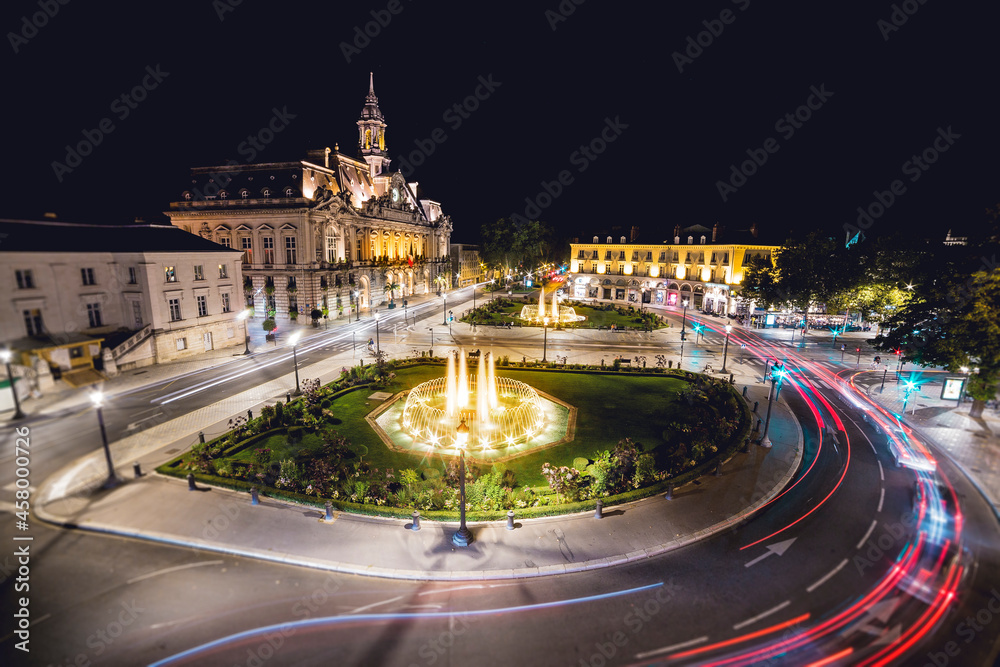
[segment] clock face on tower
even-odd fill
[[[391,192],[392,200],[395,203],[399,201],[399,192],[398,188],[393,187]]]

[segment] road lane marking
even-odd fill
[[[859,542],[856,547],[856,549],[860,549],[864,544],[870,536],[874,530],[877,524],[877,520],[873,520],[868,530],[863,537]]]
[[[876,511],[881,512],[883,505],[885,493],[885,490],[884,485],[881,489],[880,498],[878,506]]]
[[[356,614],[363,611],[366,611],[372,608],[387,604],[401,600],[404,596],[399,596],[386,600],[369,604],[352,610],[344,613],[347,615],[351,615]]]
[[[760,620],[790,605],[790,600],[787,600],[771,609],[751,618],[734,625],[733,630],[739,630]]]
[[[222,564],[224,560],[214,560],[210,561],[201,561],[167,568],[139,576],[126,581],[127,585],[135,583],[153,577],[181,570],[210,565]]]
[[[880,460],[877,460],[878,465],[880,473],[880,480],[884,482],[884,472],[883,467]]]
[[[839,572],[844,567],[848,564],[848,559],[844,558],[839,565],[807,588],[807,592],[811,592],[823,584]]]
[[[634,658],[641,660],[658,655],[676,650],[687,648],[704,642],[708,640],[708,636],[703,636],[695,639],[647,652],[635,654]]]

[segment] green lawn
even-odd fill
[[[570,466],[576,457],[593,458],[595,453],[612,448],[621,438],[630,437],[650,450],[666,444],[662,437],[663,429],[688,406],[676,406],[672,399],[674,393],[687,385],[684,381],[668,376],[658,377],[520,370],[497,368],[497,374],[512,377],[527,383],[578,408],[576,438],[572,443],[526,455],[506,463],[507,467],[515,471],[520,484],[534,487],[546,484],[539,470],[544,462]],[[368,401],[369,389],[349,393],[337,399],[330,408],[343,422],[336,429],[353,443],[365,445],[369,451],[365,458],[373,467],[398,469],[431,467],[444,470],[445,461],[439,457],[430,458],[389,450],[364,419],[365,415],[376,407],[377,403]],[[394,393],[441,375],[442,366],[417,366],[397,371],[397,377],[386,390]]]

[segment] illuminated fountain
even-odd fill
[[[456,429],[463,420],[470,429],[468,441],[470,450],[500,449],[527,442],[544,428],[545,416],[542,401],[535,389],[525,383],[509,378],[496,376],[493,356],[489,352],[480,356],[475,376],[468,373],[464,354],[454,352],[448,357],[445,377],[432,379],[413,388],[407,396],[402,415],[402,426],[416,442],[426,443],[434,448],[451,448],[456,440]]]
[[[577,315],[572,307],[559,305],[556,291],[551,292],[551,303],[546,306],[544,289],[541,289],[538,305],[523,305],[520,315],[520,319],[538,323],[556,324],[577,322],[585,320],[584,316]]]

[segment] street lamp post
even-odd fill
[[[4,349],[0,351],[0,357],[5,365],[8,379],[13,397],[15,408],[15,413],[11,419],[21,419],[25,417],[20,405],[15,385],[10,361],[12,356],[10,349]]]
[[[545,363],[547,362],[546,356],[547,354],[547,331],[548,317],[543,317],[543,357],[542,362]]]
[[[688,299],[683,299],[682,303],[683,307],[682,325],[681,336],[682,342],[685,337],[686,315],[686,311],[689,303]]]
[[[443,325],[448,326],[447,309],[447,297],[445,292],[442,292],[443,306]]]
[[[355,303],[356,321],[360,321],[360,295],[359,291],[355,290],[353,294]]]
[[[245,337],[245,350],[243,354],[246,355],[252,354],[249,348],[249,343],[250,337],[249,337],[247,321],[251,313],[251,309],[247,308],[240,312],[238,318],[243,321]]]
[[[724,346],[724,354],[723,365],[721,371],[724,374],[728,372],[726,367],[728,348],[728,343],[730,334],[732,329],[732,325],[725,325],[726,335]]]
[[[375,327],[376,339],[376,360],[380,351],[379,325],[379,314],[377,308],[374,312]]]
[[[288,343],[292,346],[293,354],[293,360],[296,384],[295,390],[292,394],[296,396],[301,395],[297,362],[297,344],[301,335],[301,330],[300,330],[293,333],[290,337]]]
[[[466,525],[466,514],[465,510],[466,502],[465,479],[465,462],[464,453],[470,430],[463,418],[456,430],[456,442],[460,452],[459,488],[460,494],[460,527],[457,532],[453,535],[453,542],[456,546],[463,547],[467,547],[473,540],[473,535]]]
[[[772,406],[772,398],[776,402],[780,393],[781,384],[784,377],[783,365],[776,362],[771,374],[772,382],[768,397],[768,406],[763,433],[758,443],[762,446],[769,448],[771,444],[767,437]]]
[[[90,394],[91,399],[96,409],[105,457],[108,470],[108,476],[101,488],[107,489],[112,488],[120,482],[115,475],[104,421],[102,408],[104,397],[101,391],[97,390]]]
[[[433,356],[434,336],[434,332],[432,327],[427,328],[430,332],[431,337],[430,352],[429,351],[430,356]]]
[[[907,381],[905,388],[905,392],[904,399],[901,412],[905,414],[906,407],[911,393],[916,387],[912,381]],[[914,407],[914,413],[915,411],[915,405]]]

